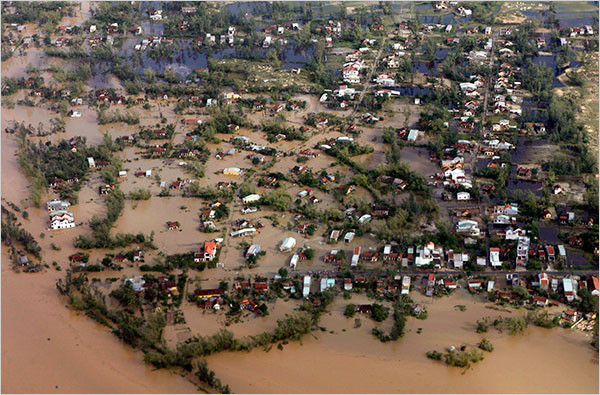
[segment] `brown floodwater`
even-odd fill
[[[2,286],[2,393],[197,393],[196,386],[173,372],[155,371],[143,364],[142,355],[123,344],[105,328],[83,315],[65,308],[66,300],[59,296],[54,285],[57,278],[62,277],[63,273],[53,272],[34,274],[16,273],[8,268],[8,258],[3,245],[1,282]]]
[[[209,364],[223,382],[229,384],[234,392],[247,393],[515,393],[596,393],[598,388],[598,356],[589,344],[590,338],[578,332],[561,329],[548,330],[535,327],[528,327],[523,335],[511,336],[492,329],[485,336],[494,343],[495,349],[463,375],[462,369],[449,367],[440,362],[427,359],[424,353],[434,349],[442,351],[448,346],[475,345],[482,337],[475,332],[475,321],[485,316],[495,317],[501,313],[485,308],[489,304],[478,302],[459,290],[459,295],[426,303],[430,317],[425,320],[409,319],[405,336],[396,342],[382,344],[369,333],[375,325],[371,320],[363,318],[361,327],[354,330],[354,319],[347,319],[341,314],[347,301],[335,302],[332,314],[323,318],[322,324],[328,331],[315,334],[316,338],[307,335],[300,343],[289,343],[281,352],[274,347],[270,352],[255,350],[249,353],[222,353],[208,358]],[[457,304],[468,306],[464,313],[453,308]],[[380,327],[388,331],[392,325],[389,320]],[[362,296],[356,302],[367,302]],[[417,334],[417,328],[422,328],[422,333]],[[513,311],[512,315],[525,313]]]

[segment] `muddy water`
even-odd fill
[[[3,250],[2,257],[2,393],[11,393],[191,393],[196,392],[196,386],[173,373],[153,370],[143,364],[142,355],[121,344],[110,332],[83,315],[78,315],[64,307],[66,301],[58,296],[53,282],[63,273],[46,273],[34,274],[14,273],[8,266],[8,257]],[[35,371],[35,379],[31,378]]]
[[[269,393],[447,393],[498,393],[506,392],[535,393],[596,392],[598,385],[598,357],[589,344],[589,339],[580,334],[561,329],[547,330],[539,328],[528,328],[525,333],[514,337],[492,330],[487,335],[496,349],[462,376],[460,370],[426,358],[424,352],[435,349],[440,350],[451,345],[475,345],[481,337],[475,333],[475,321],[484,316],[496,317],[500,313],[486,308],[484,303],[476,302],[469,296],[454,296],[427,304],[429,319],[421,321],[410,318],[406,328],[408,333],[397,342],[382,344],[369,334],[374,325],[372,321],[362,318],[362,327],[353,329],[354,320],[344,318],[341,311],[347,302],[337,301],[332,314],[323,318],[322,325],[336,333],[321,332],[315,339],[307,335],[302,344],[292,343],[284,347],[284,352],[274,349],[268,353],[256,350],[249,353],[223,353],[209,358],[209,364],[216,374],[236,392]],[[456,311],[453,306],[463,304],[467,306],[466,312]],[[382,327],[388,331],[392,322],[385,322]],[[416,333],[417,328],[423,328],[421,334]]]

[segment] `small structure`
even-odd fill
[[[261,195],[259,194],[251,194],[242,198],[243,203],[246,204],[256,202],[260,200],[261,199]]]
[[[246,258],[250,257],[251,256],[255,256],[259,253],[261,249],[260,245],[256,244],[254,244],[250,246],[246,252]]]
[[[401,294],[406,295],[408,295],[410,290],[411,278],[408,276],[403,276],[402,281],[402,283]]]
[[[235,176],[239,176],[241,172],[241,169],[237,168],[226,168],[223,170],[223,174],[226,175]]]
[[[312,276],[306,275],[303,280],[303,292],[302,290],[303,297],[308,297],[309,293],[310,293],[311,277]]]
[[[230,233],[231,238],[232,237],[236,237],[249,236],[254,235],[257,231],[254,227],[250,227],[248,228],[244,228]]]
[[[283,252],[288,252],[293,248],[296,246],[296,239],[292,237],[287,237],[289,238],[284,239],[279,248],[280,251]]]

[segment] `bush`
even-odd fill
[[[486,338],[482,338],[478,345],[479,348],[485,351],[489,352],[493,351],[494,347],[490,341]]]
[[[347,317],[353,317],[355,314],[355,305],[353,304],[348,304],[345,309],[344,314]]]
[[[433,359],[436,360],[441,360],[443,354],[437,351],[433,350],[434,351],[428,351],[426,354],[427,358]]]
[[[129,193],[129,199],[134,200],[149,200],[151,197],[151,193],[149,190],[140,188],[135,190],[134,190]]]
[[[387,319],[389,315],[389,311],[390,309],[382,305],[376,303],[372,305],[372,310],[371,315],[372,319],[373,319],[378,322],[381,322]]]
[[[477,327],[476,332],[479,333],[484,333],[488,331],[489,325],[489,320],[486,318],[482,319],[484,320],[478,320],[477,323]]]

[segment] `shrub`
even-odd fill
[[[490,352],[493,351],[494,347],[490,341],[486,338],[484,338],[486,337],[482,338],[478,345],[479,348],[485,351],[486,351]]]

